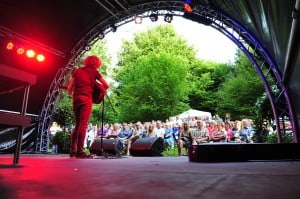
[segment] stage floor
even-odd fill
[[[150,198],[161,199],[176,198],[180,199],[187,198],[198,198],[211,199],[254,198],[283,199],[281,198],[296,199],[300,198],[300,161],[260,161],[217,163],[209,163],[189,162],[188,156],[172,157],[123,157],[119,159],[106,159],[102,157],[95,159],[71,159],[66,155],[34,154],[21,154],[19,165],[13,165],[13,154],[0,154],[0,199],[34,199],[39,198],[48,199],[77,199],[86,198],[91,199],[95,198],[146,199]]]

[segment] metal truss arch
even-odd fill
[[[299,137],[288,93],[282,81],[282,77],[275,63],[257,39],[240,24],[223,13],[207,5],[200,5],[195,8],[193,13],[211,20],[210,26],[214,28],[222,33],[236,44],[249,58],[262,80],[271,103],[276,124],[278,136],[278,142],[284,142],[283,138],[287,131],[284,121],[288,119],[292,126],[292,131],[294,134],[294,142],[299,142]],[[59,69],[49,89],[41,112],[38,130],[38,138],[36,147],[36,151],[47,152],[49,144],[49,131],[52,113],[60,91],[60,86],[66,82],[66,79],[77,62],[84,53],[89,50],[89,46],[93,45],[97,41],[103,38],[103,36],[111,31],[110,25],[121,26],[134,20],[134,15],[142,15],[142,17],[148,17],[153,12],[158,12],[158,15],[163,15],[170,12],[177,16],[185,15],[182,9],[183,1],[156,1],[154,2],[149,2],[126,8],[122,6],[123,9],[119,10],[109,17],[101,21],[86,34],[74,47],[71,52],[65,67]],[[275,83],[268,81],[271,77]],[[108,6],[104,9],[110,9]]]

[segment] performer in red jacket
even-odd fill
[[[84,153],[84,141],[86,134],[89,119],[91,115],[93,99],[93,91],[94,85],[97,79],[102,85],[102,91],[100,92],[106,93],[106,89],[108,89],[109,85],[98,70],[102,64],[101,60],[96,56],[88,56],[84,61],[84,66],[77,69],[74,72],[68,86],[68,93],[73,96],[73,108],[75,124],[75,127],[72,132],[71,136],[70,157],[85,158],[89,158],[89,156]]]

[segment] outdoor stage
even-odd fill
[[[118,198],[136,199],[159,198],[203,198],[207,199],[214,198],[218,199],[235,198],[281,198],[296,199],[300,198],[300,161],[262,161],[228,162],[208,163],[190,162],[188,156],[174,157],[123,157],[119,159],[106,159],[102,157],[95,159],[71,159],[67,155],[35,154],[21,154],[19,165],[13,165],[13,154],[0,154],[0,199],[49,198],[73,199],[82,198],[107,198],[111,199]]]

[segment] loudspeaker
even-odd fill
[[[122,149],[123,151],[123,145],[122,141],[118,138],[114,139],[110,139],[104,138],[102,140],[100,139],[95,139],[89,148],[90,153],[98,155],[102,155],[102,151],[106,153],[111,155],[115,155],[119,157],[121,154]]]
[[[149,137],[145,138],[140,138],[133,142],[130,149],[130,154],[133,156],[162,156],[162,154],[164,147],[164,142],[163,138],[159,137]]]

